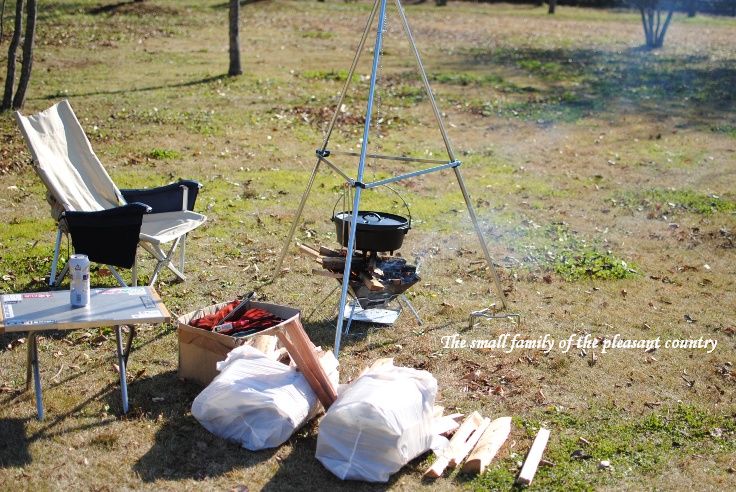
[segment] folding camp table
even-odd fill
[[[128,412],[128,397],[126,375],[126,366],[132,340],[135,335],[135,324],[155,324],[167,322],[171,316],[153,287],[140,287],[91,289],[90,302],[85,308],[71,308],[69,291],[40,292],[2,295],[0,299],[0,334],[5,333],[28,332],[28,350],[26,390],[30,388],[31,372],[33,376],[38,419],[42,420],[44,416],[37,344],[37,334],[42,331],[84,329],[108,326],[114,326],[119,367],[123,409],[124,414]],[[125,350],[123,350],[122,329],[126,325],[131,327]]]

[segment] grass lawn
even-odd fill
[[[639,14],[561,7],[553,17],[542,7],[452,2],[444,9],[427,2],[406,9],[491,252],[497,261],[510,310],[521,314],[521,324],[487,320],[468,330],[469,312],[499,303],[452,173],[440,172],[399,184],[415,222],[401,253],[422,259],[422,281],[408,293],[426,323],[419,327],[406,312],[391,329],[356,326],[342,344],[340,381],[347,382],[376,357],[394,357],[397,364],[428,370],[439,380],[438,402],[449,410],[515,417],[511,438],[487,472],[477,477],[452,474],[432,483],[421,481],[432,454],[420,456],[391,478],[390,489],[509,489],[538,427],[548,427],[552,437],[532,488],[542,490],[633,489],[736,490],[736,184],[736,19],[675,15],[662,50],[645,51]],[[177,315],[257,289],[261,300],[299,307],[314,343],[333,347],[337,294],[318,305],[334,285],[310,274],[314,265],[292,248],[285,262],[290,271],[271,282],[272,273],[371,6],[368,2],[266,0],[244,4],[240,15],[244,76],[227,78],[227,4],[220,0],[147,0],[141,3],[46,0],[40,6],[34,68],[24,112],[32,114],[68,97],[106,169],[121,188],[164,184],[181,177],[199,179],[204,185],[197,207],[210,218],[188,241],[187,283],[175,283],[166,273],[157,287],[168,308]],[[253,453],[208,434],[189,413],[200,387],[177,380],[177,343],[175,325],[143,327],[129,362],[131,413],[123,419],[113,363],[114,339],[111,328],[48,334],[39,342],[47,420],[37,422],[32,392],[25,393],[25,344],[21,335],[0,335],[0,487],[4,489],[227,489],[271,490],[382,489],[386,486],[339,482],[314,459],[318,425],[310,423],[279,449]],[[50,267],[55,228],[40,184],[11,114],[0,114],[0,293],[43,290]],[[395,12],[390,10],[377,101],[378,129],[371,135],[375,152],[440,159],[446,156]],[[604,339],[713,339],[716,350],[661,348],[652,354],[641,349],[514,350],[444,349],[441,337],[456,334],[467,340],[494,338],[503,333],[566,340],[572,335]],[[339,177],[320,171],[296,239],[310,245],[336,245],[330,213],[342,190]],[[371,57],[365,54],[331,140],[333,149],[359,149]],[[363,206],[402,213],[403,205],[388,192],[366,192]],[[371,160],[366,173],[370,180],[416,169],[414,165]],[[355,174],[357,161],[334,159],[349,174]],[[94,285],[114,285],[101,270],[93,278]],[[0,66],[6,66],[7,36],[0,45]]]

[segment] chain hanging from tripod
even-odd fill
[[[374,119],[375,123],[374,127],[375,131],[374,147],[375,149],[374,154],[380,154],[381,147],[380,140],[382,139],[381,128],[383,121],[383,100],[381,86],[388,83],[385,74],[383,66],[385,51],[386,40],[390,31],[389,17],[387,8],[382,30],[383,40],[380,47],[379,56],[379,64],[376,79],[376,109]],[[373,181],[377,179],[376,166],[377,168],[377,158],[372,158],[369,166]]]

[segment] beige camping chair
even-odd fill
[[[156,263],[149,283],[153,285],[163,267],[168,267],[180,280],[184,280],[185,235],[206,222],[206,217],[192,211],[201,185],[195,181],[186,180],[153,189],[119,190],[110,178],[95,153],[68,101],[64,100],[48,109],[32,116],[24,116],[16,111],[17,122],[33,157],[34,168],[47,188],[47,200],[51,206],[51,213],[58,226],[49,285],[53,287],[59,284],[67,272],[68,263],[59,275],[56,274],[63,234],[70,234],[75,253],[88,255],[91,261],[107,265],[120,284],[126,284],[115,267],[132,268],[132,284],[137,285],[137,248],[138,244],[155,258]],[[178,265],[174,265],[173,256],[178,247],[179,251]]]

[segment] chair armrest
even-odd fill
[[[62,214],[62,220],[66,221],[71,236],[75,253],[88,255],[90,261],[125,268],[131,268],[134,264],[143,216],[151,211],[151,207],[142,203],[130,203],[123,206],[105,210],[90,212],[67,211]]]
[[[144,203],[152,207],[152,213],[158,213],[178,211],[183,210],[184,200],[184,187],[187,191],[187,197],[186,210],[193,210],[199,190],[202,186],[199,182],[191,180],[181,180],[178,182],[151,189],[128,189],[120,190],[124,198],[128,202],[139,202]]]

